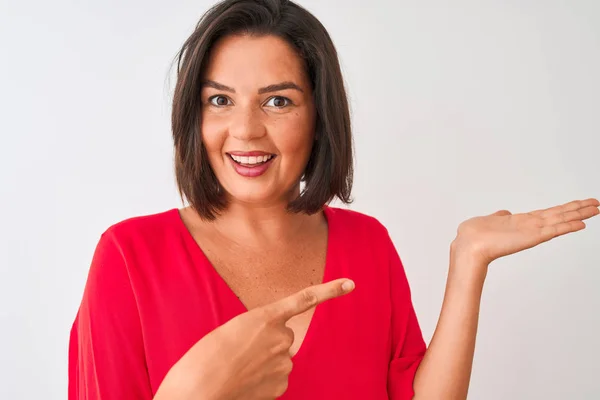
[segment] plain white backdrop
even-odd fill
[[[325,24],[338,47],[351,99],[357,158],[353,209],[376,216],[388,227],[406,267],[416,308],[427,342],[433,333],[443,297],[450,243],[461,220],[505,208],[518,213],[583,198],[600,196],[600,4],[597,0],[545,1],[461,0],[395,1],[307,0],[300,2]],[[171,60],[211,0],[0,1],[0,377],[1,399],[66,399],[67,387],[67,349],[69,330],[79,304],[94,248],[101,233],[118,220],[181,206],[174,184],[170,130],[170,94],[175,82],[168,79]],[[493,263],[484,293],[470,399],[500,400],[541,399],[600,399],[600,219],[592,219],[587,229]]]

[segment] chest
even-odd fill
[[[293,244],[275,244],[265,249],[257,250],[242,246],[217,244],[208,242],[202,244],[204,252],[213,267],[229,287],[233,293],[248,310],[266,305],[291,295],[307,287],[321,283],[323,278],[326,260],[327,246],[327,235],[325,234],[302,239]],[[296,353],[300,347],[309,328],[314,312],[314,308],[290,319],[287,325],[294,331],[295,339],[291,349],[292,354]]]

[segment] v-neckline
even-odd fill
[[[227,295],[236,306],[235,316],[242,314],[249,311],[247,307],[235,293],[226,281],[218,272],[189,230],[182,218],[180,209],[176,208],[171,210],[178,226],[182,232],[186,247],[192,252],[194,257],[197,256],[208,266],[207,270],[213,277]],[[322,283],[332,280],[331,271],[331,259],[335,242],[333,235],[335,233],[331,208],[327,205],[324,205],[323,210],[327,225],[327,244]],[[307,352],[305,349],[314,335],[319,322],[319,318],[322,313],[318,311],[327,306],[327,302],[317,305],[310,320],[304,337],[297,351],[292,357],[293,360],[298,360],[301,355]]]

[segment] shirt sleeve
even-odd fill
[[[71,330],[69,349],[69,375],[68,396],[69,400],[152,399],[152,393],[147,372],[140,319],[125,260],[113,233],[109,230],[103,234],[95,250],[81,303]]]
[[[390,283],[392,306],[392,354],[388,374],[388,391],[390,400],[405,400],[412,399],[414,395],[413,384],[416,371],[426,351],[426,347],[412,301],[410,288],[402,262],[390,238],[389,240]]]

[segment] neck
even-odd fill
[[[220,236],[239,244],[255,246],[293,240],[304,230],[309,229],[316,223],[321,223],[322,216],[318,213],[312,216],[302,213],[292,213],[287,210],[288,200],[284,199],[270,203],[252,204],[239,202],[232,199],[225,210],[211,224]]]

